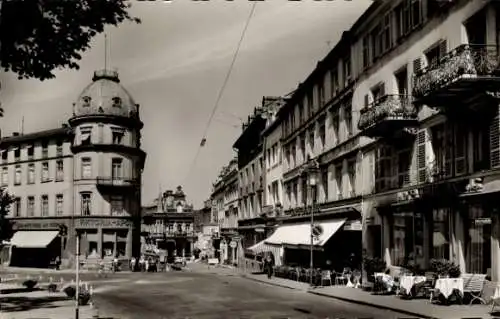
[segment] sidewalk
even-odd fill
[[[23,319],[42,318],[63,319],[74,318],[75,310],[75,301],[69,299],[62,293],[49,293],[45,291],[35,291],[37,292],[11,294],[7,295],[0,295],[0,301],[2,312],[1,319]],[[79,306],[80,319],[91,319],[98,312],[90,306]]]
[[[416,316],[421,318],[444,319],[455,319],[466,318],[475,319],[500,318],[500,315],[494,316],[490,314],[491,306],[485,305],[460,305],[444,306],[432,304],[426,299],[403,300],[396,296],[392,295],[387,296],[379,295],[373,295],[369,292],[364,291],[360,289],[350,288],[343,286],[329,286],[310,289],[308,284],[306,283],[275,277],[268,279],[266,275],[254,274],[244,274],[245,278],[267,284],[292,289],[301,290],[313,294],[345,301],[394,311],[406,314],[410,316]]]

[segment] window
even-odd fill
[[[442,209],[433,209],[433,234],[432,238],[433,252],[432,258],[437,259],[449,259],[450,255],[449,235],[450,223],[450,213],[449,209],[440,208]]]
[[[81,215],[86,216],[90,216],[91,214],[91,193],[81,193]]]
[[[376,150],[375,163],[375,191],[378,192],[384,191],[389,189],[392,187],[391,182],[393,177],[392,170],[392,159],[393,151],[390,146],[381,146]]]
[[[43,141],[42,144],[42,158],[47,158],[48,156],[48,143],[47,141]]]
[[[322,81],[318,86],[317,88],[318,92],[318,98],[319,102],[318,104],[319,108],[322,108],[324,106],[325,102],[324,88],[324,84]]]
[[[363,67],[364,69],[371,65],[370,60],[369,41],[369,36],[365,36],[362,41],[363,51]]]
[[[8,167],[3,167],[2,170],[2,186],[7,186],[8,184]]]
[[[382,28],[382,38],[381,36],[382,44],[382,48],[383,52],[387,52],[392,46],[391,24],[391,16],[392,15],[388,14],[384,17]]]
[[[301,104],[298,104],[299,123],[300,124],[302,124],[304,121],[304,107],[303,103],[299,103]]]
[[[61,157],[59,156],[63,156],[63,142],[62,140],[58,140],[56,144],[56,156]]]
[[[91,158],[82,158],[82,162],[81,166],[82,172],[81,170],[82,179],[88,179],[92,177],[92,167]]]
[[[15,168],[15,177],[14,184],[16,185],[20,185],[21,183],[21,178],[22,172],[21,165],[16,165]]]
[[[328,167],[323,167],[321,173],[321,180],[324,197],[323,197],[325,202],[329,201],[328,200]]]
[[[335,177],[337,192],[337,199],[342,199],[342,168],[343,164],[341,163],[337,163],[335,166]]]
[[[403,266],[411,262],[421,267],[419,268],[424,270],[424,254],[423,250],[424,246],[424,226],[423,215],[419,212],[414,213],[401,211],[402,212],[395,212],[393,216],[393,231],[391,235],[393,249],[392,254],[392,260],[394,260],[394,265]]]
[[[492,232],[491,221],[491,209],[486,209],[481,206],[483,205],[470,205],[468,209],[468,214],[466,222],[466,265],[466,271],[469,273],[481,273],[486,274],[488,269],[491,267],[491,236]]]
[[[372,57],[374,61],[375,60],[381,55],[383,50],[382,45],[382,29],[381,24],[380,24],[375,27],[374,27],[370,33],[371,41],[371,50],[373,53]]]
[[[21,152],[19,147],[16,147],[14,150],[14,157],[16,161],[20,160],[20,156]]]
[[[123,214],[124,207],[123,202],[123,197],[121,196],[112,196],[111,199],[111,215],[119,215]]]
[[[122,177],[122,159],[120,158],[113,158],[112,161],[112,179],[121,179]]]
[[[348,85],[351,81],[351,61],[349,56],[346,56],[344,59],[343,69],[344,73],[344,87],[347,87]]]
[[[344,107],[344,116],[347,133],[348,137],[350,137],[351,136],[353,132],[352,123],[352,107],[351,105],[347,105],[345,106]]]
[[[309,92],[307,95],[308,114],[308,117],[311,117],[314,113],[314,105],[313,92]]]
[[[41,198],[41,216],[48,216],[49,212],[49,206],[48,199],[48,195],[42,195]]]
[[[21,215],[21,199],[20,197],[16,197],[14,200],[14,217],[20,217]]]
[[[410,182],[410,178],[409,174],[411,163],[411,153],[412,155],[411,149],[407,149],[398,153],[398,187],[408,186]]]
[[[306,139],[305,134],[301,134],[299,142],[300,142],[300,148],[304,161],[306,158]]]
[[[338,81],[338,71],[336,68],[330,71],[331,82],[331,85],[332,97],[335,96],[339,88]]]
[[[63,181],[64,179],[64,161],[62,160],[58,160],[56,163],[56,181]]]
[[[56,216],[60,216],[63,215],[64,205],[64,198],[62,194],[57,194],[56,197]]]
[[[330,110],[331,114],[331,117],[333,132],[334,137],[337,142],[338,142],[339,135],[338,137],[339,130],[339,121],[340,123],[339,110],[337,109],[332,109]]]
[[[123,142],[124,132],[120,131],[113,130],[112,133],[113,144],[116,144],[121,145]]]
[[[348,173],[350,185],[350,194],[351,196],[355,196],[356,192],[356,160],[352,160],[348,162]]]
[[[395,75],[397,86],[398,94],[403,95],[408,95],[408,78],[407,67],[406,65],[398,71]]]
[[[322,150],[325,146],[326,130],[325,124],[326,120],[324,117],[320,119],[318,125],[319,125],[318,134],[319,132],[320,144]]]
[[[34,155],[34,145],[28,145],[27,150],[28,159],[33,159]]]
[[[33,184],[35,181],[35,164],[29,164],[28,167],[28,181],[27,179],[28,184]]]
[[[309,131],[309,137],[308,135],[309,144],[311,151],[314,151],[315,140],[315,136],[314,127],[311,127]]]
[[[41,180],[42,182],[46,182],[49,181],[49,164],[48,162],[44,162],[43,164],[42,162],[42,173]]]
[[[33,196],[28,196],[27,201],[27,215],[28,217],[32,217],[34,216],[35,204],[35,197]]]
[[[414,28],[420,25],[422,21],[422,0],[411,0],[411,9],[410,7],[411,13],[411,22],[412,28]]]
[[[8,151],[6,150],[2,150],[2,162],[5,163],[7,162],[8,158]]]
[[[113,97],[112,99],[113,105],[112,103],[113,107],[120,108],[122,105],[122,101],[120,97]]]
[[[80,141],[81,145],[89,145],[91,142],[92,127],[82,127],[80,130]]]
[[[381,83],[377,85],[370,91],[372,91],[373,101],[376,101],[383,97],[385,94],[385,87],[384,83]]]
[[[303,178],[301,181],[301,185],[302,199],[302,204],[307,204],[308,202],[308,191],[307,182],[307,178]]]

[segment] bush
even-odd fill
[[[26,288],[31,290],[32,289],[37,285],[37,281],[35,281],[30,279],[28,280],[27,280],[23,282],[23,286],[27,287]]]
[[[69,287],[64,288],[64,290],[63,290],[66,295],[70,298],[74,298],[76,294],[76,288],[72,286],[67,286]]]
[[[367,277],[368,281],[373,282],[373,277],[374,273],[379,272],[383,272],[386,270],[387,266],[385,261],[380,258],[376,257],[363,256],[363,267],[367,274]]]
[[[431,265],[431,270],[436,273],[436,276],[455,278],[456,278],[460,277],[461,273],[459,266],[448,260],[444,259],[432,259],[430,263]]]

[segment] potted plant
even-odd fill
[[[363,265],[364,269],[366,272],[368,281],[373,283],[374,281],[373,275],[377,272],[384,272],[387,267],[386,262],[384,261],[380,258],[376,257],[364,256],[363,259]]]
[[[431,262],[431,270],[435,273],[435,277],[443,277],[456,278],[460,277],[461,273],[459,266],[448,260],[444,259],[432,259]]]

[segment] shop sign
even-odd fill
[[[58,228],[60,224],[63,224],[60,222],[55,222],[51,221],[53,222],[34,222],[28,223],[16,222],[15,227],[17,230],[26,229],[24,230],[31,229],[45,229]]]
[[[88,219],[84,218],[86,219],[78,219],[76,225],[76,227],[83,227],[81,228],[89,227],[93,228],[102,227],[132,227],[132,222],[128,220],[124,219]]]
[[[255,231],[259,233],[261,233],[265,232],[265,229],[262,227],[257,227],[259,228],[255,228]]]
[[[477,225],[490,225],[492,223],[491,218],[478,218],[474,220],[474,224]]]
[[[361,231],[362,229],[362,225],[360,221],[354,221],[352,222],[347,222],[344,226],[344,230],[353,231]]]

